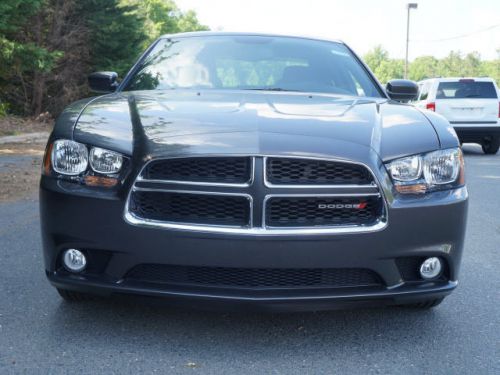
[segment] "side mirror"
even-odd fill
[[[91,90],[98,93],[107,93],[114,92],[119,85],[117,81],[118,75],[114,72],[109,72],[97,72],[93,73],[88,76],[88,82]]]
[[[394,100],[398,101],[405,102],[416,99],[418,96],[418,85],[414,81],[401,79],[395,79],[389,81],[386,86],[386,91],[389,97]]]

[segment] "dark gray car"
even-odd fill
[[[443,117],[393,100],[413,98],[417,85],[405,80],[390,81],[386,93],[360,59],[342,42],[269,35],[213,33],[189,33],[162,37],[150,47],[119,85],[115,73],[101,72],[89,76],[91,88],[108,94],[74,103],[61,114],[48,143],[40,191],[40,203],[46,274],[65,300],[81,300],[92,294],[124,293],[168,297],[189,302],[211,302],[276,309],[326,309],[355,303],[410,304],[421,307],[434,307],[456,287],[464,239],[468,196],[464,181],[463,158],[455,132]]]

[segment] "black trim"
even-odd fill
[[[478,127],[472,126],[474,127],[455,127],[454,129],[458,137],[461,142],[466,142],[481,143],[487,138],[495,138],[500,137],[500,126],[496,127]]]
[[[375,306],[417,302],[424,300],[444,297],[450,294],[457,286],[458,281],[439,281],[414,284],[403,284],[393,289],[383,288],[350,288],[310,291],[264,291],[253,291],[209,290],[174,286],[162,287],[154,287],[146,283],[104,281],[95,278],[48,272],[45,273],[53,286],[61,289],[107,296],[114,294],[125,294],[167,298],[178,303],[186,303],[190,306],[210,306],[226,310],[232,306],[235,309],[243,308],[246,310],[250,308],[271,311],[299,311],[330,310],[334,308],[342,308],[366,304]]]
[[[498,124],[498,121],[450,121],[450,124]]]

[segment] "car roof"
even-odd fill
[[[272,37],[280,37],[302,39],[307,39],[312,40],[334,42],[338,43],[345,44],[343,41],[336,39],[331,39],[323,37],[319,37],[302,35],[295,35],[272,33],[267,33],[245,32],[235,32],[213,31],[200,31],[196,32],[188,32],[172,34],[166,34],[161,36],[160,39],[165,38],[195,37],[216,36],[249,36]]]

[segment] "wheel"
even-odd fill
[[[88,294],[62,289],[57,288],[57,290],[59,294],[65,301],[72,302],[80,302],[85,301],[92,300],[92,296],[88,295]]]
[[[444,298],[444,297],[441,298],[429,300],[424,300],[422,301],[409,304],[404,304],[400,306],[418,309],[429,309],[437,306],[443,302]]]
[[[481,144],[484,153],[486,154],[493,155],[497,153],[500,147],[500,138],[495,138],[485,142]]]

